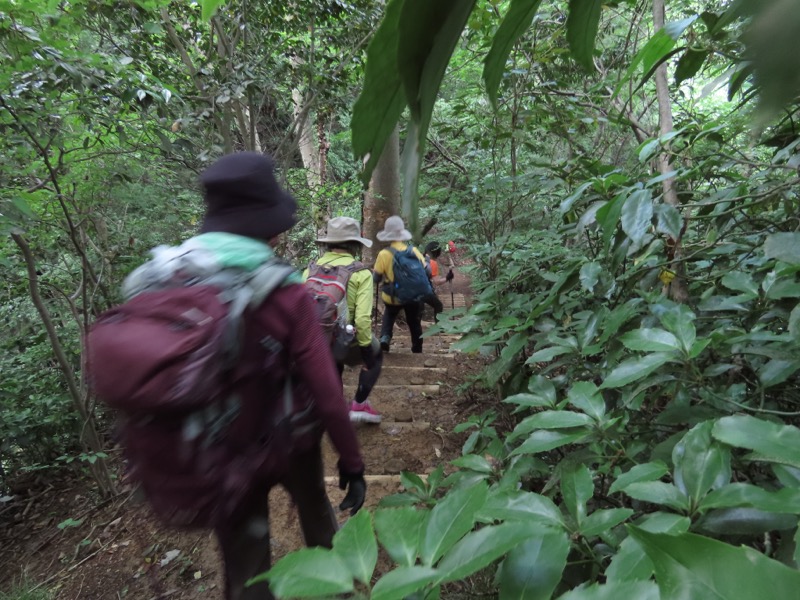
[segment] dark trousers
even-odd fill
[[[268,486],[257,486],[229,523],[219,526],[215,530],[223,558],[225,573],[225,600],[268,600],[273,598],[266,581],[248,587],[244,584],[251,578],[268,570],[271,564]],[[319,444],[309,451],[292,458],[288,474],[280,483],[289,492],[297,509],[304,539],[307,546],[321,546],[330,548],[338,525],[325,488],[321,450]]]
[[[417,302],[401,305],[394,305],[386,304],[382,320],[381,332],[380,336],[382,340],[385,338],[391,339],[395,322],[400,311],[404,310],[412,341],[412,352],[417,353],[421,353],[423,344],[422,338],[421,313],[421,304]]]
[[[434,292],[424,298],[421,306],[419,310],[424,310],[424,305],[426,304],[432,307],[434,312],[434,321],[438,323],[438,314],[444,311],[444,307],[442,302]]]
[[[359,376],[358,387],[356,391],[354,400],[359,403],[365,402],[379,378],[382,369],[383,355],[378,341],[373,336],[371,347],[375,360],[372,368],[368,369],[364,366],[360,347],[356,345],[352,346],[347,356],[343,362],[337,362],[340,377],[342,376],[345,364],[352,366],[361,365],[362,367],[359,372]]]

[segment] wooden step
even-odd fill
[[[384,364],[379,378],[378,383],[382,385],[411,385],[436,384],[445,379],[447,375],[447,368],[408,366],[397,366]],[[346,368],[343,377],[345,385],[357,385],[360,371],[360,367]]]
[[[384,400],[410,400],[416,397],[430,397],[439,394],[441,389],[439,385],[435,384],[424,384],[422,385],[406,385],[402,386],[390,385],[376,385],[372,390],[370,394],[370,399],[376,402]],[[350,386],[346,385],[344,388],[344,396],[346,400],[352,399],[356,391],[356,386]]]
[[[409,367],[424,367],[427,363],[437,367],[444,367],[455,359],[456,354],[449,353],[424,353],[420,354],[406,353],[390,353],[384,354],[384,367],[400,366]]]

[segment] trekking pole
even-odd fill
[[[451,296],[451,309],[455,310],[454,309],[454,302],[453,283],[454,275],[451,267],[448,273],[448,274],[446,278],[449,284]]]
[[[373,309],[373,328],[375,333],[376,339],[378,336],[378,318],[377,320],[378,312],[378,304],[380,284],[375,284],[375,299]]]

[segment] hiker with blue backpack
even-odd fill
[[[431,272],[422,253],[410,243],[412,235],[405,227],[402,218],[398,216],[391,216],[385,222],[383,230],[377,233],[377,240],[390,242],[389,247],[382,250],[377,256],[374,268],[374,280],[381,286],[382,298],[385,305],[379,341],[383,352],[389,352],[396,318],[402,309],[404,311],[411,336],[411,353],[421,353],[423,346],[421,321],[423,300],[434,292],[430,280]]]
[[[325,430],[338,454],[339,488],[348,491],[339,508],[355,514],[365,500],[364,464],[328,342],[319,323],[316,308],[297,271],[274,255],[275,238],[296,224],[296,201],[275,180],[273,161],[263,154],[244,152],[222,157],[202,173],[206,210],[200,234],[175,247],[156,247],[153,258],[129,275],[123,291],[127,301],[100,316],[87,337],[88,377],[95,395],[120,414],[119,436],[129,465],[129,477],[141,487],[156,515],[172,527],[213,529],[224,560],[225,600],[261,600],[273,597],[265,580],[246,587],[247,581],[271,567],[268,491],[278,483],[288,490],[297,509],[306,545],[331,547],[338,522],[327,497],[320,443]]]
[[[381,373],[383,357],[378,340],[371,333],[371,317],[373,309],[372,276],[368,268],[356,258],[362,246],[371,247],[372,241],[361,236],[361,227],[359,221],[348,217],[336,217],[328,220],[326,235],[317,240],[326,250],[319,259],[312,261],[304,273],[307,288],[317,304],[323,328],[330,338],[339,374],[343,374],[345,365],[360,366],[358,385],[353,399],[349,406],[350,421],[380,424],[382,416],[371,405],[368,398]]]

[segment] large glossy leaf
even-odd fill
[[[631,358],[619,364],[605,379],[600,387],[601,389],[621,387],[628,384],[641,379],[647,376],[674,358],[674,353],[652,353],[639,358]]]
[[[625,487],[622,491],[631,497],[638,500],[660,505],[667,506],[682,512],[688,511],[689,505],[689,500],[682,491],[673,485],[658,481],[653,481],[649,482],[639,482],[633,483]]]
[[[498,570],[499,600],[549,600],[562,575],[570,548],[570,542],[565,532],[551,532],[536,537],[521,544],[511,551]]]
[[[570,389],[567,396],[569,403],[576,407],[595,419],[601,420],[605,413],[605,402],[600,391],[594,383],[588,382],[576,382]]]
[[[447,552],[436,567],[443,575],[442,582],[458,581],[465,578],[481,569],[485,568],[525,540],[540,535],[540,531],[520,523],[505,523],[500,525],[484,527],[476,531],[469,533]]]
[[[373,588],[370,596],[371,600],[401,600],[439,579],[441,575],[438,571],[432,568],[421,566],[402,566],[385,574],[378,580]]]
[[[721,281],[722,284],[729,289],[746,293],[756,298],[759,294],[759,288],[750,274],[740,271],[731,271],[724,276]]]
[[[772,258],[794,265],[800,265],[800,233],[775,233],[767,236],[764,246],[765,254],[767,258]]]
[[[419,550],[421,534],[421,528],[425,525],[428,515],[428,511],[409,507],[402,507],[376,510],[374,517],[375,525],[380,542],[395,562],[402,566],[410,566],[415,563]]]
[[[586,515],[587,511],[587,502],[592,498],[594,491],[594,483],[590,472],[586,465],[572,463],[564,466],[561,475],[561,490],[564,503],[568,511],[576,521],[579,527]]]
[[[640,242],[652,226],[653,208],[652,196],[649,190],[636,190],[627,198],[622,208],[621,217],[621,223],[623,231],[635,242]]]
[[[604,247],[607,252],[610,247],[610,243],[617,230],[617,226],[619,222],[623,206],[626,200],[625,194],[619,194],[596,211],[596,219],[602,228]]]
[[[509,55],[514,44],[525,31],[529,28],[542,0],[511,0],[508,11],[493,38],[491,47],[484,62],[483,77],[488,95],[493,105],[496,105],[498,89],[506,64]]]
[[[619,549],[613,557],[605,573],[608,582],[642,581],[651,579],[654,570],[652,562],[647,556],[638,542],[629,535],[620,545]],[[663,533],[682,533],[687,532],[692,521],[688,518],[670,513],[656,512],[641,518],[635,525],[647,531]]]
[[[672,456],[674,468],[673,475],[674,483],[683,493],[689,497],[695,506],[709,490],[719,488],[730,482],[731,477],[730,454],[729,450],[714,440],[711,435],[713,422],[708,421],[697,425],[687,432],[673,450]]]
[[[696,329],[694,323],[696,316],[687,305],[670,303],[668,304],[660,304],[653,306],[653,312],[657,315],[665,329],[666,329],[675,335],[681,343],[683,349],[687,354],[691,351],[696,339]]]
[[[800,369],[800,361],[792,360],[783,360],[775,359],[767,362],[758,370],[758,376],[761,383],[765,388],[771,387],[785,382]]]
[[[614,509],[605,509],[597,510],[587,516],[583,521],[579,528],[579,532],[585,537],[590,537],[600,535],[609,531],[630,517],[634,511],[626,508],[618,508]]]
[[[632,350],[648,352],[665,352],[682,349],[680,343],[674,335],[662,329],[652,328],[643,328],[630,331],[620,337],[620,341],[628,348]]]
[[[593,585],[574,589],[559,597],[558,600],[620,600],[624,599],[637,600],[660,600],[659,588],[654,581],[632,581],[630,582],[619,582]]]
[[[264,575],[254,578],[252,582],[269,579],[271,591],[278,597],[293,598],[312,598],[347,593],[353,590],[353,578],[347,565],[338,555],[329,550],[321,548],[305,548],[284,556]]]
[[[559,429],[591,426],[595,421],[588,415],[570,411],[562,410],[560,411],[545,411],[538,413],[526,418],[518,424],[508,438],[511,441],[530,434],[532,432],[539,429]]]
[[[207,21],[211,19],[215,14],[221,5],[225,4],[226,0],[201,0],[201,17],[203,21]]]
[[[800,468],[800,431],[797,427],[767,421],[744,415],[725,417],[717,421],[712,430],[713,437],[726,444],[755,451],[751,459],[778,463]]]
[[[678,535],[651,533],[635,527],[629,527],[630,533],[642,546],[654,565],[657,581],[663,598],[696,598],[728,600],[739,600],[762,597],[766,589],[773,598],[792,598],[800,587],[800,573],[748,547],[736,547],[702,536],[686,533]]]
[[[335,534],[333,541],[333,550],[347,566],[352,576],[362,582],[369,584],[377,561],[378,553],[377,543],[372,525],[372,518],[370,513],[365,510],[359,512],[347,521],[343,527]]]
[[[659,233],[663,233],[670,236],[673,240],[680,239],[683,223],[683,218],[679,210],[673,206],[668,204],[660,204],[655,207],[655,211],[657,218],[657,224],[656,228]]]
[[[573,57],[588,70],[594,70],[593,59],[593,54],[602,6],[602,0],[569,0],[569,13],[567,19],[567,40]]]
[[[479,513],[479,518],[484,521],[507,520],[505,521],[516,520],[537,523],[547,527],[563,528],[562,514],[553,501],[546,497],[532,492],[515,491],[504,493],[493,493]]]
[[[526,441],[512,452],[512,455],[525,454],[534,454],[551,450],[566,445],[582,441],[588,437],[591,433],[583,430],[574,431],[540,430],[534,432]]]
[[[488,489],[485,483],[480,483],[471,487],[454,490],[445,496],[432,510],[422,537],[420,556],[425,566],[431,566],[466,533],[471,530],[476,520],[476,515],[486,501],[488,494]]]
[[[800,488],[783,488],[776,491],[769,491],[751,484],[739,483],[733,483],[715,490],[707,495],[700,504],[701,510],[742,507],[756,508],[767,512],[800,514]]]
[[[668,472],[667,465],[660,461],[655,461],[634,466],[627,472],[621,475],[617,478],[609,489],[609,493],[614,493],[624,489],[627,485],[638,482],[654,481],[659,479]]]
[[[749,507],[712,510],[699,519],[694,527],[696,532],[714,535],[741,535],[754,536],[777,530],[784,531],[796,529],[798,522],[798,518],[796,514],[770,512]]]
[[[380,156],[406,105],[406,101],[397,67],[399,34],[398,27],[400,13],[404,0],[389,0],[386,6],[383,18],[368,47],[364,78],[363,88],[353,107],[351,122],[352,146],[355,157],[364,161],[362,179],[365,185],[369,183],[371,175]]]

